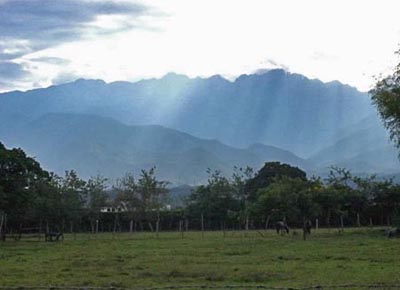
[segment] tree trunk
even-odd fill
[[[268,229],[270,217],[272,215],[268,215],[265,223],[265,230],[267,230]]]
[[[20,223],[18,233],[18,240],[21,240],[22,234],[22,223]]]
[[[1,215],[0,230],[0,240],[3,240],[3,230],[4,218],[4,214]]]
[[[181,234],[181,235],[182,240],[184,236],[183,227],[183,222],[181,219],[179,222],[179,230]]]
[[[246,214],[245,229],[247,232],[249,229],[249,216]]]
[[[305,242],[307,234],[306,224],[306,220],[307,219],[303,218],[303,239]]]
[[[96,224],[95,233],[98,234],[99,228],[99,221],[100,220],[96,219]]]
[[[40,217],[39,226],[39,242],[41,240],[42,236],[42,220]],[[0,238],[1,236],[1,225],[0,227]]]
[[[130,226],[129,231],[131,234],[133,231],[133,221],[131,218],[130,222]]]
[[[370,216],[369,223],[370,221],[370,227],[373,227],[373,220]]]
[[[340,215],[340,224],[342,231],[344,228],[344,226],[343,215]]]
[[[156,235],[158,239],[159,236],[159,232],[160,220],[160,216],[159,212],[157,212],[157,216],[156,227]]]
[[[315,222],[315,229],[318,230],[319,226],[319,222],[318,217]]]
[[[118,216],[119,215],[115,214],[114,223],[113,229],[113,233],[115,234],[117,229],[117,222]]]
[[[327,223],[327,227],[330,228],[330,217],[331,213],[332,212],[328,211],[326,223]]]
[[[202,238],[204,238],[204,216],[202,212],[201,217],[201,224]]]
[[[360,219],[360,215],[358,211],[357,213],[357,227],[361,227]]]
[[[149,220],[148,222],[148,225],[150,229],[151,232],[154,232],[154,229],[152,224]]]

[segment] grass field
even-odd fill
[[[303,241],[301,235],[277,236],[273,231],[260,233],[253,231],[248,233],[240,232],[227,232],[224,238],[222,232],[206,232],[204,238],[197,232],[184,233],[183,239],[180,233],[161,233],[157,239],[152,233],[80,235],[66,235],[64,242],[50,243],[25,240],[0,243],[0,286],[45,285],[135,287],[141,287],[169,285],[251,285],[292,286],[327,285],[353,283],[393,283],[400,284],[400,239],[388,239],[379,230],[365,229],[346,229],[342,235],[335,230],[320,230],[309,237],[308,241]]]

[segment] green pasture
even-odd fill
[[[182,234],[178,232],[160,233],[158,237],[151,233],[121,233],[117,234],[105,233],[94,235],[88,234],[66,235],[63,242],[47,242],[24,238],[19,241],[8,240],[0,243],[0,286],[70,286],[139,287],[181,285],[266,285],[287,287],[291,286],[328,285],[355,283],[361,284],[378,283],[400,283],[400,239],[388,239],[380,229],[362,229],[346,229],[342,234],[333,229],[316,231],[304,242],[299,230],[297,235],[278,236],[274,231],[245,231],[211,232],[186,232]]]

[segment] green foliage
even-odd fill
[[[240,209],[240,199],[242,199],[243,190],[239,187],[244,185],[243,183],[238,175],[234,177],[234,182],[225,177],[221,176],[221,172],[208,170],[209,177],[207,185],[200,186],[186,199],[187,210],[191,215],[196,216],[204,215],[209,219],[219,220],[222,221],[232,217],[232,213],[237,213]]]
[[[142,228],[145,220],[153,230],[151,222],[157,220],[157,230],[161,223],[164,228],[173,229],[178,221],[192,219],[191,227],[200,229],[200,220],[206,223],[206,228],[233,227],[260,227],[277,220],[286,219],[290,226],[301,226],[304,220],[318,218],[321,226],[369,224],[370,220],[377,224],[393,225],[397,223],[400,209],[400,187],[391,180],[378,180],[375,176],[361,177],[353,176],[347,169],[332,167],[329,175],[325,182],[315,178],[307,179],[305,172],[296,167],[276,162],[268,162],[255,176],[251,168],[234,168],[234,174],[229,178],[221,175],[221,172],[208,170],[208,183],[198,187],[187,197],[183,208],[170,210],[168,206],[168,182],[158,180],[154,169],[142,170],[137,179],[131,172],[121,178],[111,190],[106,178],[99,176],[92,177],[88,181],[82,180],[74,170],[68,171],[61,177],[44,171],[34,159],[27,157],[21,149],[8,150],[0,142],[0,220],[4,220],[5,213],[8,220],[8,231],[18,229],[24,224],[36,225],[45,223],[47,228],[65,231],[68,224],[86,230],[89,223],[93,232],[95,221],[101,220],[102,226],[113,225],[114,230],[128,219],[132,228],[132,221],[139,222]],[[121,215],[102,214],[100,209],[108,204],[123,208]],[[113,199],[111,192],[117,194]]]
[[[167,186],[169,183],[166,181],[160,181],[156,178],[155,171],[155,166],[149,170],[142,170],[139,178],[137,181],[132,173],[128,173],[122,178],[117,181],[117,185],[115,188],[118,194],[117,201],[123,203],[126,208],[131,219],[144,219],[148,216],[151,216],[154,212],[158,215],[160,211],[166,203],[168,191]]]
[[[14,149],[8,150],[0,142],[0,210],[8,214],[10,218],[18,218],[22,219],[26,213],[32,209],[32,205],[37,204],[36,194],[40,194],[49,193],[48,185],[50,181],[50,177],[49,173],[42,169],[39,163],[32,158],[26,156],[26,155],[22,149]]]
[[[389,131],[391,140],[393,140],[398,148],[400,148],[400,62],[394,70],[392,74],[383,78],[377,82],[373,90],[371,90],[373,104],[376,106],[385,126]],[[400,50],[396,53],[400,56]]]
[[[282,164],[279,162],[267,162],[257,173],[254,178],[249,179],[246,185],[245,190],[253,201],[256,196],[255,194],[258,189],[267,187],[271,184],[285,177],[295,179],[297,178],[301,180],[306,181],[306,173],[297,167],[293,167],[287,164]]]
[[[90,219],[92,223],[100,218],[100,209],[106,204],[107,200],[107,195],[106,191],[107,187],[107,179],[100,175],[90,178],[86,184],[86,190],[87,198],[85,206],[87,208]]]
[[[264,215],[269,216],[276,220],[287,219],[292,222],[297,222],[305,218],[314,218],[319,212],[319,206],[315,201],[315,191],[320,186],[319,181],[307,181],[297,178],[293,179],[293,178],[284,177],[269,186],[261,189],[257,193],[257,199],[254,205],[254,212],[261,217]]]

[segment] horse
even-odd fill
[[[46,232],[45,235],[45,241],[48,242],[58,241],[61,240],[59,239],[64,240],[64,238],[63,233],[57,232]]]
[[[312,224],[311,220],[308,219],[304,221],[303,226],[303,231],[307,234],[311,234]]]
[[[283,234],[285,231],[288,235],[289,233],[289,228],[286,222],[284,221],[278,221],[275,226],[278,236],[279,234]]]

